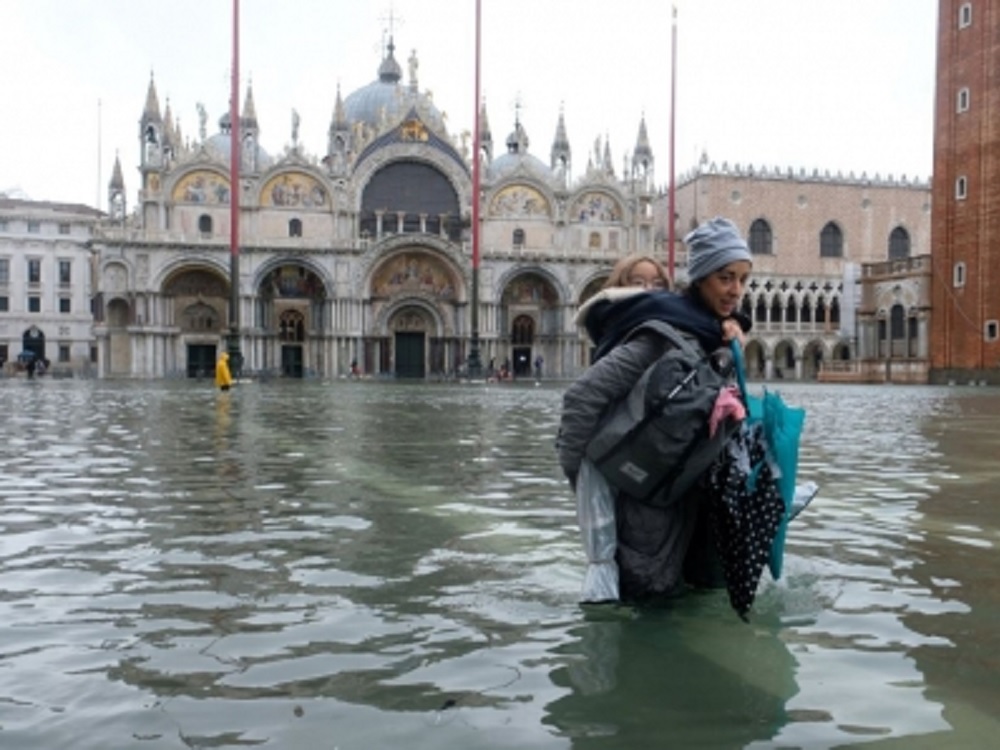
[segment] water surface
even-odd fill
[[[0,748],[390,748],[679,748],[986,747],[1000,734],[996,697],[1000,694],[1000,590],[996,562],[1000,522],[995,490],[1000,473],[1000,393],[994,390],[787,385],[784,397],[809,409],[800,472],[822,486],[821,495],[791,529],[782,581],[764,580],[749,625],[735,617],[721,592],[691,595],[658,610],[581,609],[576,602],[584,564],[571,500],[552,451],[562,386],[290,382],[254,383],[222,395],[203,382],[121,383],[0,379],[0,623]]]

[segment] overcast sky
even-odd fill
[[[931,170],[937,3],[933,0],[677,0],[677,49],[675,159],[678,174],[693,168],[702,152],[719,162],[928,178]],[[33,199],[107,206],[106,189],[116,152],[121,158],[130,206],[138,189],[139,120],[152,73],[163,109],[168,99],[186,137],[198,137],[198,102],[209,112],[209,136],[229,104],[232,0],[0,0],[0,73],[4,105],[0,125],[0,191],[21,190]],[[535,156],[547,163],[560,107],[564,108],[575,176],[582,175],[597,138],[609,137],[616,170],[635,145],[640,118],[645,114],[660,186],[669,181],[671,66],[671,3],[667,0],[624,0],[611,4],[582,0],[482,0],[481,85],[493,134],[500,147],[513,126],[517,102]],[[385,37],[392,28],[405,82],[408,56],[416,49],[420,89],[430,90],[453,135],[473,128],[475,0],[241,0],[241,102],[247,81],[252,81],[263,148],[276,156],[291,142],[292,109],[300,114],[299,140],[307,153],[323,154],[338,83],[344,96],[376,79]]]

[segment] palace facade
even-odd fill
[[[675,207],[678,237],[716,214],[732,219],[744,232],[754,258],[753,275],[743,301],[743,312],[754,321],[746,349],[751,376],[853,382],[926,382],[929,368],[931,194],[928,182],[899,175],[833,174],[816,170],[710,163],[706,156],[692,172],[678,179]],[[682,244],[677,247],[680,280],[687,262]],[[666,215],[666,198],[659,198],[656,213]]]
[[[430,96],[419,88],[415,55],[406,81],[390,39],[373,81],[343,97],[337,90],[325,145],[313,152],[299,141],[294,121],[290,146],[274,156],[265,150],[250,87],[240,116],[239,263],[233,290],[230,245],[230,121],[225,113],[212,133],[203,107],[197,134],[186,138],[150,80],[138,127],[139,189],[133,206],[117,160],[109,186],[109,214],[100,220],[87,208],[70,279],[91,297],[84,333],[75,333],[64,369],[111,378],[187,377],[210,373],[229,332],[230,300],[238,299],[238,333],[245,373],[332,378],[349,374],[353,365],[373,377],[443,378],[460,374],[468,363],[472,339],[472,143],[468,133],[452,134]],[[681,239],[688,230],[717,214],[733,219],[746,234],[756,262],[743,310],[755,321],[747,347],[752,377],[926,383],[930,363],[931,188],[919,179],[831,173],[789,168],[713,164],[707,157],[676,182],[676,273],[683,282],[686,260]],[[573,320],[581,303],[599,289],[617,258],[636,251],[668,259],[665,190],[657,184],[645,120],[638,119],[636,141],[617,171],[607,138],[575,161],[561,114],[544,161],[531,152],[527,129],[517,116],[504,139],[495,140],[484,106],[480,119],[480,249],[478,331],[482,364],[527,375],[540,356],[544,377],[574,377],[589,364],[591,346]],[[10,293],[7,312],[0,311],[10,357],[33,325],[51,343],[66,328],[26,309]],[[41,261],[41,276],[62,273],[58,257]],[[23,273],[13,253],[7,253],[11,287]],[[83,303],[73,301],[72,314],[84,314]]]

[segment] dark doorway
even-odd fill
[[[189,344],[187,348],[187,377],[192,378],[208,377],[214,375],[217,352],[217,347],[213,344]]]
[[[286,377],[302,378],[304,373],[303,360],[303,350],[301,346],[289,345],[282,345],[281,350],[281,363],[282,375]]]
[[[415,332],[400,332],[395,334],[395,342],[396,378],[425,378],[425,334]]]
[[[513,373],[515,377],[526,376],[531,376],[532,372],[531,351],[531,347],[519,347],[515,346],[512,350],[513,358]]]

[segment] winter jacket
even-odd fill
[[[684,581],[685,559],[699,523],[699,494],[697,486],[684,499],[665,508],[656,508],[619,493],[615,495],[615,523],[617,534],[616,560],[619,570],[620,599],[634,601],[676,593]],[[612,348],[569,386],[564,395],[557,449],[560,465],[577,494],[578,516],[584,519],[593,488],[577,482],[586,447],[602,418],[612,405],[626,396],[644,371],[667,350],[669,343],[655,332],[640,330]],[[601,322],[588,319],[596,312],[617,317],[615,307],[620,303],[630,307],[647,302],[635,296],[649,293],[634,289],[612,289],[600,293],[581,309],[576,322],[584,324],[592,335],[601,329]],[[700,583],[715,582],[716,576],[690,567],[689,574]],[[698,568],[714,564],[713,555],[708,554]],[[703,335],[695,339],[698,345],[715,340]],[[684,320],[667,320],[683,331]],[[709,544],[704,529],[699,529],[698,534],[706,537],[699,545]],[[718,322],[718,343],[721,344],[721,326]]]

